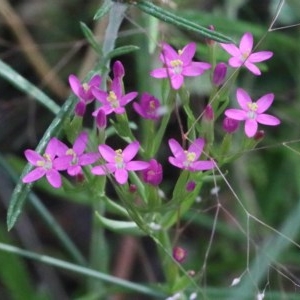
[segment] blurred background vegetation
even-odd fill
[[[214,25],[215,29],[238,41],[244,32],[249,31],[253,33],[259,49],[274,51],[274,56],[266,65],[262,76],[256,78],[242,69],[237,84],[245,89],[256,99],[262,95],[271,92],[275,93],[275,102],[271,112],[282,120],[282,125],[277,128],[266,128],[265,137],[256,150],[246,153],[234,163],[223,169],[230,185],[251,214],[274,228],[280,228],[300,200],[300,26],[274,30],[280,27],[291,26],[300,22],[300,2],[296,0],[285,1],[271,32],[267,31],[277,12],[279,0],[250,1],[242,0],[197,0],[174,1],[156,1],[158,5],[177,10],[180,15],[204,26]],[[91,20],[102,1],[88,0],[55,0],[51,1],[29,0],[0,0],[0,58],[23,76],[36,85],[61,105],[69,94],[68,75],[73,72],[83,79],[97,58],[87,45],[79,25],[80,20],[92,28],[100,43],[104,35],[107,20],[96,23]],[[84,277],[68,272],[62,271],[0,252],[0,299],[73,299],[85,296],[87,292]],[[51,122],[53,115],[0,77],[0,141],[1,161],[14,165],[16,172],[20,172],[16,158],[23,158],[23,149],[34,148]],[[228,287],[234,278],[239,277],[246,267],[247,238],[237,225],[245,226],[248,217],[238,204],[232,192],[224,180],[219,180],[222,207],[216,233],[209,256],[205,279],[208,286]],[[7,208],[15,183],[1,162],[0,171],[0,241],[19,246],[25,249],[70,260],[52,232],[29,202],[17,226],[7,234],[5,221]],[[111,255],[109,262],[112,274],[131,280],[155,281],[161,277],[152,242],[107,233]],[[148,72],[153,66],[145,60],[145,53],[149,48],[149,37],[147,29],[149,18],[132,6],[128,11],[118,41],[118,46],[131,44],[140,46],[142,50],[119,58],[125,65],[127,90],[145,91],[151,84]],[[85,256],[88,256],[92,210],[87,203],[74,197],[55,197],[46,190],[36,190],[40,198]],[[180,245],[188,249],[189,255],[184,268],[198,271],[202,265],[214,218],[214,210],[205,210],[215,205],[209,190],[203,192],[202,201],[186,216],[187,228],[180,238]],[[268,271],[269,290],[281,290],[282,295],[289,292],[299,292],[300,264],[299,248],[288,246],[276,259]],[[191,40],[199,43],[197,58],[204,61],[208,58],[204,39],[160,22],[158,30],[159,38],[179,48]],[[274,232],[250,217],[250,237],[256,246],[260,245]],[[199,101],[199,112],[203,108],[207,94],[207,87],[191,80],[190,87],[194,101]],[[172,189],[172,174],[166,170],[170,185],[166,189]],[[299,233],[292,239],[300,244]],[[175,119],[167,134],[172,135],[172,125],[176,126]],[[255,247],[251,248],[251,254],[255,255]]]

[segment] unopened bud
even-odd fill
[[[99,109],[99,110],[96,116],[96,122],[97,126],[100,130],[104,130],[106,128],[107,124],[107,120],[106,115],[103,109]]]
[[[85,113],[86,109],[86,104],[84,102],[80,101],[76,104],[75,109],[75,115],[80,116],[78,117],[83,117]]]
[[[184,249],[180,247],[175,247],[173,250],[173,257],[176,261],[180,263],[185,259],[187,255],[187,251]]]
[[[221,62],[216,65],[214,70],[213,75],[212,81],[214,85],[218,87],[222,85],[224,82],[227,72],[227,65],[225,63]]]
[[[214,118],[214,112],[212,106],[209,104],[205,107],[204,112],[203,118],[207,121],[212,121]]]
[[[193,181],[188,181],[190,182],[187,182],[186,186],[186,190],[189,192],[191,192],[195,189],[196,185],[197,184]]]
[[[121,62],[120,61],[116,61],[113,65],[113,72],[114,78],[118,78],[117,77],[122,79],[125,74],[125,71],[123,66]]]
[[[239,125],[239,121],[237,120],[226,117],[225,118],[223,121],[223,122],[222,126],[224,131],[230,134],[235,132],[238,129]]]
[[[264,130],[258,130],[254,136],[253,139],[257,141],[259,141],[263,139],[265,135],[265,134]]]

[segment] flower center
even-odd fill
[[[170,64],[172,67],[175,74],[181,74],[182,70],[182,68],[183,62],[179,59],[175,59],[177,60],[172,60],[170,63]]]
[[[47,170],[53,169],[52,168],[52,161],[50,155],[49,156],[46,152],[43,156],[44,160],[37,161],[37,165],[38,167],[42,167]]]
[[[184,151],[185,155],[186,155],[186,159],[183,164],[185,167],[189,167],[191,164],[192,163],[195,161],[196,157],[196,153],[187,151]]]
[[[116,155],[115,155],[114,159],[115,159],[116,166],[119,170],[120,169],[124,168],[124,162],[123,158],[122,151],[121,149],[117,149],[119,150],[115,150]]]
[[[85,92],[86,90],[86,92],[89,91],[90,87],[88,83],[83,83],[82,86]]]
[[[71,164],[73,165],[77,165],[78,163],[78,158],[76,152],[71,148],[66,151],[66,155],[71,155],[72,157],[72,159]]]
[[[243,60],[241,61],[246,61],[251,53],[249,52],[246,52],[242,53],[241,59]]]
[[[108,97],[107,96],[107,101],[110,102],[111,106],[114,108],[118,108],[119,106],[119,102],[116,95],[114,91],[110,91]]]
[[[247,105],[249,109],[250,110],[254,112],[255,111],[259,108],[258,107],[257,103],[254,103],[250,102],[248,103],[247,104]]]

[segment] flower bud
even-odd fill
[[[227,72],[227,65],[225,63],[221,62],[216,65],[214,70],[213,75],[212,81],[214,85],[218,87],[222,85],[224,82]]]
[[[216,42],[213,40],[206,38],[205,40],[207,45],[209,46],[213,46]],[[215,31],[215,29],[213,25],[209,25],[208,28],[209,29],[212,31]]]
[[[161,183],[163,175],[162,169],[162,165],[155,160],[156,159],[151,159],[149,162],[149,167],[146,169],[142,171],[142,175],[144,182],[145,182],[154,186],[158,186]]]
[[[99,110],[96,116],[96,122],[97,126],[100,130],[104,130],[106,128],[107,124],[107,120],[106,115],[103,109],[99,109]]]
[[[187,182],[186,186],[186,190],[189,192],[191,192],[195,189],[196,185],[195,181],[190,181],[188,182]]]
[[[116,61],[113,65],[113,70],[114,78],[118,78],[117,77],[122,79],[125,74],[125,71],[123,66],[121,62],[120,61]]]
[[[223,121],[223,122],[222,126],[224,131],[230,134],[235,132],[238,129],[239,125],[239,121],[237,120],[232,119],[227,117],[225,117]]]
[[[264,130],[258,130],[254,136],[253,139],[257,141],[259,141],[263,139],[265,135],[265,134]]]
[[[185,259],[187,255],[187,251],[181,247],[176,247],[174,248],[173,249],[173,257],[176,261],[180,263]]]
[[[209,104],[205,107],[204,112],[203,118],[207,121],[212,121],[214,118],[214,112],[212,106]]]
[[[84,102],[80,101],[76,104],[75,109],[75,115],[80,116],[78,117],[83,117],[85,113],[86,109],[86,104]]]

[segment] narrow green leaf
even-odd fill
[[[145,235],[143,231],[139,228],[135,222],[129,221],[123,221],[113,220],[106,218],[102,216],[97,212],[96,211],[96,215],[101,225],[105,227],[105,228],[117,233],[123,234],[127,234],[140,236]]]
[[[100,55],[102,55],[102,50],[100,45],[99,44],[96,40],[93,33],[88,27],[85,23],[81,22],[80,21],[80,25],[84,35],[93,49]]]
[[[13,69],[1,60],[0,61],[0,76],[4,78],[18,89],[28,95],[32,97],[55,114],[57,114],[60,108],[57,104],[39,89],[23,77]]]
[[[94,16],[94,20],[99,20],[109,12],[113,4],[113,2],[109,1],[105,1],[104,3],[98,10]]]
[[[123,46],[116,48],[108,53],[106,59],[111,59],[115,57],[130,53],[134,51],[136,51],[140,49],[138,46],[132,45],[125,45],[127,46]]]
[[[8,210],[7,219],[7,226],[9,231],[13,227],[17,219],[21,212],[23,206],[31,187],[31,184],[24,184],[22,181],[23,176],[31,170],[32,166],[29,164],[27,164],[23,171],[20,179],[16,186],[12,196]],[[72,95],[67,100],[64,104],[61,109],[48,128],[36,149],[37,152],[41,153],[45,148],[48,142],[52,136],[57,136],[60,131],[61,130],[65,120],[71,113],[75,102],[76,101],[76,97]]]
[[[214,31],[181,17],[177,14],[164,9],[157,6],[150,1],[142,0],[137,1],[132,3],[137,7],[144,12],[157,18],[165,22],[176,26],[182,29],[192,31],[205,37],[222,43],[235,43],[231,38],[224,35],[218,32]]]

